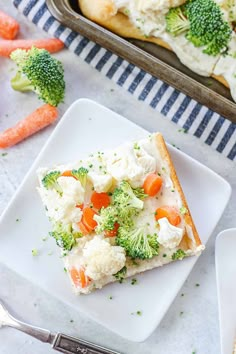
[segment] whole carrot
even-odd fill
[[[30,39],[8,40],[0,40],[0,56],[9,57],[12,52],[17,49],[23,49],[28,50],[34,47],[41,49],[45,49],[51,53],[57,52],[61,50],[64,46],[63,42],[58,39],[54,38],[50,38],[52,39]]]
[[[19,23],[13,18],[0,10],[0,36],[4,37],[3,38],[11,40],[15,38],[19,30]]]
[[[14,126],[6,130],[0,134],[0,148],[7,148],[16,144],[40,130],[52,123],[56,120],[58,116],[58,112],[56,107],[46,104],[37,109],[21,121],[20,121]]]

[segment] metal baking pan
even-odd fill
[[[156,77],[162,80],[178,90],[183,92],[214,111],[236,123],[236,105],[231,97],[229,89],[214,79],[200,76],[194,73],[183,65],[178,59],[175,54],[166,49],[154,44],[132,39],[129,40],[122,38],[108,30],[85,18],[80,11],[77,0],[46,0],[49,9],[53,16],[60,22],[66,26],[104,47]]]

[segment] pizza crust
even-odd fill
[[[169,44],[159,38],[153,37],[145,37],[141,31],[137,28],[130,22],[129,18],[122,13],[118,12],[112,0],[96,0],[96,3],[92,0],[78,0],[80,8],[85,17],[93,21],[124,38],[129,38],[136,39],[148,42],[154,43],[171,51],[173,51]],[[211,76],[218,81],[228,88],[230,87],[227,81],[224,77],[212,74]]]
[[[180,243],[178,249],[185,251],[187,256],[198,256],[204,248],[202,244],[193,220],[187,203],[180,183],[176,173],[175,168],[172,161],[168,150],[163,137],[160,133],[155,133],[155,144],[158,151],[163,161],[167,162],[170,172],[170,177],[173,184],[173,188],[177,190],[181,198],[182,206],[186,208],[188,212],[183,216],[186,225],[188,225],[192,231],[192,239],[188,234],[186,230]],[[139,261],[137,259],[138,265],[134,265],[133,261],[127,259],[127,272],[124,278],[128,278],[144,272],[158,267],[163,266],[174,261],[169,257],[165,257],[165,258],[156,256],[150,259]],[[108,276],[99,280],[99,284],[96,284],[96,289],[101,288],[110,283],[117,281],[114,276]],[[94,290],[93,285],[86,288],[79,288],[75,287],[71,279],[72,286],[75,293],[80,294],[88,294]]]
[[[157,148],[160,152],[161,156],[163,160],[167,161],[170,169],[170,176],[174,187],[178,192],[181,198],[182,204],[183,207],[187,209],[188,212],[183,216],[185,223],[191,227],[193,235],[195,242],[195,248],[197,245],[197,247],[201,245],[202,244],[194,223],[184,194],[180,183],[178,178],[172,161],[169,152],[167,148],[163,137],[161,134],[157,134],[156,137],[156,142]],[[185,231],[185,233],[181,242],[180,247],[182,249],[186,251],[186,250],[191,249],[194,247],[193,242],[189,237],[187,233],[187,231]]]

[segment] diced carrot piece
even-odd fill
[[[77,222],[79,223],[77,224],[81,232],[84,236],[89,234],[90,232],[90,230],[86,227],[82,221],[79,221],[81,222]]]
[[[117,234],[118,230],[120,226],[117,222],[114,224],[114,229],[112,230],[105,230],[104,232],[106,237],[115,237]]]
[[[162,178],[156,174],[155,173],[151,173],[146,177],[144,182],[143,187],[145,194],[146,194],[152,197],[156,195],[158,193],[162,186]]]
[[[155,218],[157,221],[162,218],[166,217],[170,223],[171,224],[174,226],[177,226],[181,221],[181,217],[178,211],[175,207],[171,206],[163,206],[159,208],[158,208],[155,213]]]
[[[13,18],[2,11],[0,11],[0,34],[4,39],[13,40],[16,36],[18,32],[20,27],[18,22]]]
[[[91,208],[89,207],[85,207],[83,211],[82,221],[83,223],[89,231],[95,230],[93,229],[97,226],[97,222],[94,219],[94,215],[98,214]]]
[[[12,52],[17,49],[21,49],[28,50],[34,47],[41,49],[45,49],[51,53],[54,53],[60,51],[64,46],[63,42],[58,39],[54,38],[46,39],[48,38],[44,39],[27,39],[5,40],[0,40],[0,56],[9,57]]]
[[[71,170],[67,170],[63,172],[61,176],[68,177],[75,177],[72,175],[72,171]]]
[[[87,276],[86,276],[84,268],[82,266],[79,270],[74,267],[70,269],[70,275],[72,280],[76,287],[80,286],[78,287],[84,288],[88,285],[90,280],[92,280]]]
[[[15,126],[8,129],[0,134],[0,148],[7,148],[16,144],[52,123],[57,119],[58,113],[57,108],[48,104],[45,104],[37,109],[26,117],[26,118],[18,122]]]
[[[91,196],[91,202],[96,209],[101,209],[103,207],[105,208],[109,206],[110,202],[110,199],[107,193],[103,192],[101,193],[97,193],[99,192],[94,191]]]
[[[83,210],[84,204],[79,204],[81,205],[76,205],[76,208],[81,208],[79,209]]]

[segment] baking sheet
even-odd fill
[[[85,18],[80,12],[78,5],[77,0],[46,0],[49,10],[56,19],[66,26],[97,43],[144,70],[154,76],[160,79],[191,97],[202,104],[205,105],[214,111],[236,123],[236,105],[231,97],[229,89],[217,81],[212,78],[208,78],[197,75],[183,65],[181,63],[173,52],[154,44],[132,39],[129,40],[122,38],[97,24]]]

